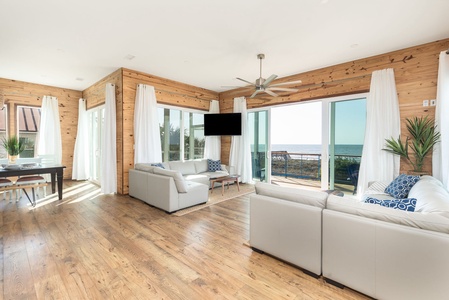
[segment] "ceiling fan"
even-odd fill
[[[262,61],[266,56],[263,54],[258,54],[257,57],[260,61],[260,78],[256,79],[255,83],[237,77],[238,81],[239,80],[252,85],[248,87],[255,88],[254,93],[249,98],[254,98],[258,93],[264,92],[274,97],[279,96],[274,91],[297,92],[299,89],[281,87],[283,86],[302,83],[302,81],[300,80],[281,83],[271,84],[278,76],[273,74],[266,79],[262,77]]]

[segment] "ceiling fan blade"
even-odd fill
[[[249,88],[253,89],[255,87],[253,86],[221,86],[221,88],[225,88],[240,89],[249,89]]]
[[[253,86],[255,86],[255,83],[253,83],[243,79],[237,77],[236,79],[240,80],[249,84]]]
[[[265,92],[274,97],[275,97],[279,96],[275,93],[267,89],[266,88]]]
[[[262,86],[267,87],[268,87],[268,86],[273,80],[277,78],[277,75],[273,74],[263,82]]]
[[[261,93],[261,90],[256,90],[250,97],[250,98],[254,98],[260,91]]]
[[[297,89],[287,88],[275,87],[271,86],[270,85],[269,90],[274,91],[279,91],[292,92],[296,92],[299,90]]]
[[[293,81],[281,83],[274,84],[269,87],[281,86],[288,85],[296,84],[300,84],[303,82],[300,80],[296,81]]]

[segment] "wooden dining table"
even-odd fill
[[[57,181],[58,193],[58,197],[60,201],[63,196],[63,171],[66,166],[57,164],[50,164],[46,165],[42,164],[43,165],[39,165],[31,167],[25,167],[18,165],[18,167],[13,169],[14,168],[0,168],[0,177],[10,177],[30,175],[50,174],[51,180],[52,193],[55,193],[56,185]]]

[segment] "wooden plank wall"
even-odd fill
[[[78,104],[79,100],[82,96],[82,92],[68,89],[36,84],[13,80],[0,78],[0,89],[3,92],[8,111],[8,128],[9,134],[17,134],[17,106],[21,105],[28,106],[41,107],[42,103],[42,98],[44,95],[57,97],[58,98],[62,140],[62,164],[66,166],[64,173],[64,179],[71,179],[72,175],[73,154],[77,131],[78,117]]]
[[[127,69],[123,69],[123,155],[122,159],[123,169],[123,180],[122,185],[124,194],[128,193],[129,184],[128,179],[129,169],[133,168],[134,164],[134,152],[133,148],[134,142],[133,132],[134,112],[134,106],[136,94],[136,89],[138,84],[144,84],[154,86],[157,100],[157,103],[171,105],[184,108],[191,108],[201,110],[208,111],[209,107],[210,101],[218,99],[218,93],[212,91],[163,78],[140,72]]]
[[[123,175],[123,165],[121,162],[123,154],[123,126],[122,121],[123,103],[122,90],[123,92],[122,69],[119,69],[105,77],[93,85],[82,92],[84,100],[86,98],[86,107],[88,110],[104,104],[105,102],[105,94],[106,84],[109,83],[115,84],[116,100],[116,116],[117,124],[116,129],[117,173],[117,191],[119,194],[123,194],[123,188],[122,184],[123,180],[122,173]]]
[[[407,117],[428,115],[433,118],[435,113],[435,107],[422,107],[422,101],[426,99],[435,99],[439,57],[440,51],[446,51],[449,47],[449,39],[443,40],[404,49],[384,54],[345,63],[295,75],[276,80],[275,83],[298,80],[302,80],[302,85],[297,86],[299,92],[274,98],[269,97],[250,99],[251,90],[237,89],[220,93],[220,106],[221,112],[232,112],[234,97],[247,96],[247,104],[249,109],[305,101],[322,98],[365,92],[369,91],[371,76],[373,71],[389,68],[394,69],[399,102],[402,128],[401,132],[406,134],[405,121]],[[230,137],[222,137],[222,159],[223,163],[229,164]],[[412,168],[403,160],[400,167],[402,172]],[[431,160],[429,157],[425,164],[424,170],[431,170]],[[302,63],[298,61],[298,66]]]

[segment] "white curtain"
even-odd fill
[[[240,175],[242,183],[253,183],[252,176],[251,151],[250,147],[249,134],[249,130],[247,122],[247,108],[246,101],[245,97],[240,97],[238,98],[234,98],[234,113],[242,113],[242,136],[232,136],[231,141],[230,157],[229,164],[232,169],[231,172]]]
[[[436,107],[435,120],[436,129],[441,133],[440,143],[436,144],[433,150],[433,176],[440,180],[446,188],[449,188],[449,155],[448,157],[449,149],[449,55],[444,51],[440,53],[439,60],[439,69],[438,74]]]
[[[117,171],[116,138],[116,108],[115,89],[115,85],[107,82],[106,87],[104,129],[104,134],[102,137],[101,152],[102,156],[101,175],[101,192],[105,194],[116,193],[117,191]]]
[[[52,162],[56,164],[62,164],[62,144],[59,113],[58,100],[56,97],[44,96],[42,100],[41,114],[41,118],[39,131],[38,146],[38,152],[39,156],[45,156],[47,162]]]
[[[367,99],[367,116],[364,143],[359,174],[357,192],[360,197],[367,188],[368,182],[373,181],[392,181],[395,177],[399,175],[399,169],[400,157],[383,150],[386,144],[385,139],[393,138],[397,139],[400,134],[400,117],[398,100],[393,69],[386,69],[373,72],[371,82],[369,95]]]
[[[217,160],[221,159],[221,137],[219,136],[206,136],[205,139],[204,158],[212,159],[213,160]],[[209,113],[219,113],[219,101],[215,100],[211,100],[210,106]]]
[[[162,160],[160,133],[157,108],[157,103],[154,86],[151,86],[142,84],[138,84],[136,94],[134,114],[134,163],[142,163],[161,162]]]
[[[79,99],[79,108],[78,119],[77,134],[75,144],[73,159],[72,180],[87,180],[89,177],[89,168],[90,164],[89,159],[89,147],[88,118],[86,108],[86,101],[83,99]]]

